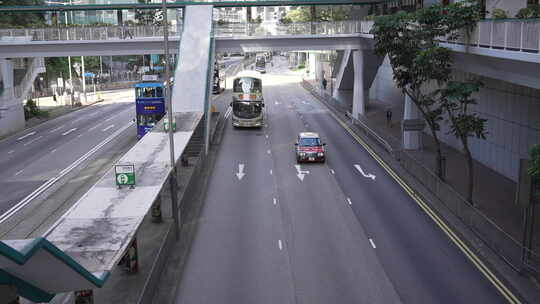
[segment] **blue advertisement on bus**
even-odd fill
[[[139,139],[152,129],[165,114],[165,103],[164,88],[162,82],[143,82],[135,85],[136,107],[137,136]]]

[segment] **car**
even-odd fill
[[[325,150],[326,143],[322,142],[318,133],[312,132],[302,132],[298,134],[297,140],[295,144],[295,150],[296,158],[297,162],[325,162],[326,156],[326,148]]]

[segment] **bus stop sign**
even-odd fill
[[[116,184],[120,189],[121,187],[122,186],[130,186],[132,189],[135,184],[135,171],[133,163],[128,165],[115,165],[115,176]]]

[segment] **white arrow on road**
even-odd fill
[[[373,174],[366,174],[358,164],[355,164],[354,167],[366,178],[372,178],[370,179],[375,180],[376,176]]]
[[[295,165],[295,167],[297,171],[297,176],[302,182],[305,176],[306,175],[310,173],[310,172],[306,170],[302,170],[300,165]]]
[[[239,181],[240,180],[246,175],[243,171],[244,171],[245,165],[243,164],[239,164],[238,167],[238,173],[236,173],[236,175]]]
[[[37,133],[35,131],[30,133],[29,133],[21,137],[17,138],[17,141],[19,141],[25,138],[33,135]]]

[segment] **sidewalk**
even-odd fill
[[[515,204],[516,183],[510,179],[487,167],[479,162],[474,161],[474,190],[473,197],[475,208],[504,233],[497,233],[489,234],[489,238],[492,244],[497,243],[499,237],[505,238],[501,242],[511,247],[507,252],[515,253],[522,241],[523,235],[523,222],[524,208]],[[410,151],[412,150],[403,151],[401,146],[402,140],[401,121],[403,117],[404,103],[390,104],[375,100],[371,100],[364,116],[359,120],[389,143],[394,151],[400,151],[401,155],[409,156],[416,164],[410,166],[406,165],[407,161],[402,161],[408,171],[415,177],[424,176],[429,179],[430,175],[423,173],[418,174],[418,169],[424,168],[434,176],[436,171],[436,154],[435,145],[432,137],[424,133],[422,138],[423,146],[421,150]],[[442,143],[441,150],[447,161],[446,166],[446,183],[461,197],[466,197],[467,172],[466,159],[464,154],[447,145]],[[540,254],[540,212],[536,212],[534,231],[533,235],[537,236],[533,241],[532,249],[538,259]],[[386,109],[391,109],[393,113],[391,126],[386,123]],[[344,113],[351,110],[341,104],[336,104],[335,108]],[[467,220],[468,224],[481,226],[483,221]],[[319,84],[312,80],[307,80],[315,87],[321,89]],[[427,185],[435,185],[433,181],[420,181]],[[485,227],[469,227],[474,230],[481,229]],[[456,201],[456,209],[461,209]],[[534,259],[535,265],[539,262]],[[345,101],[346,105],[351,101]],[[445,191],[435,191],[440,193]],[[503,248],[503,252],[507,250]]]
[[[130,88],[128,89],[123,89],[107,91],[97,92],[95,97],[93,92],[87,94],[88,102],[80,106],[71,106],[69,99],[65,99],[61,96],[57,96],[57,101],[54,101],[53,96],[35,98],[34,100],[39,109],[49,113],[48,117],[38,118],[34,117],[26,121],[26,125],[25,129],[31,128],[44,122],[85,107],[100,102],[107,102],[115,100],[117,98],[132,98],[134,101],[134,90]],[[81,99],[83,98],[81,94]]]

